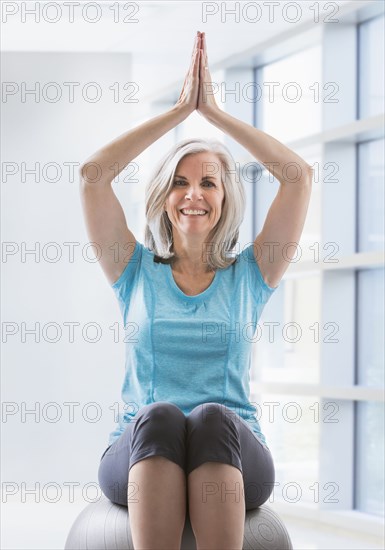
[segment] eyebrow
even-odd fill
[[[203,179],[201,180],[211,179],[215,180],[217,179],[213,176],[205,176],[201,178]],[[186,177],[180,175],[176,175],[173,177],[177,178],[184,179],[182,180],[188,181]]]

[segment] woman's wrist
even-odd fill
[[[200,114],[210,123],[216,126],[216,122],[221,119],[220,118],[224,111],[217,106],[213,107],[209,107],[211,108],[204,111],[200,111]]]
[[[178,124],[184,121],[191,113],[191,108],[185,105],[179,104],[175,104],[172,108],[171,106],[170,112],[174,113],[178,120],[177,123]]]

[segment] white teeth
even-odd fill
[[[196,215],[203,215],[207,212],[203,210],[192,210],[182,209],[181,212],[185,214]]]

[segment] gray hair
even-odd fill
[[[216,139],[206,139],[192,138],[181,141],[172,147],[157,165],[145,189],[145,207],[146,221],[144,238],[146,247],[152,251],[164,263],[172,263],[176,258],[173,248],[173,242],[172,225],[164,208],[164,204],[173,187],[173,180],[178,163],[187,155],[205,152],[214,153],[219,158],[221,165],[221,179],[224,189],[224,200],[220,219],[210,234],[210,239],[206,255],[207,263],[211,269],[226,268],[234,262],[234,258],[228,257],[228,252],[232,250],[237,243],[239,235],[239,228],[243,220],[245,209],[245,191],[234,160],[228,148]]]

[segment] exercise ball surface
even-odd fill
[[[72,526],[66,541],[65,550],[134,550],[130,529],[128,508],[113,503],[103,495],[99,500],[88,505],[78,516]],[[276,513],[268,506],[264,504],[257,509],[246,511],[243,546],[243,550],[292,550],[292,544],[286,528]],[[187,515],[181,543],[181,550],[196,550],[195,539],[188,515]]]

